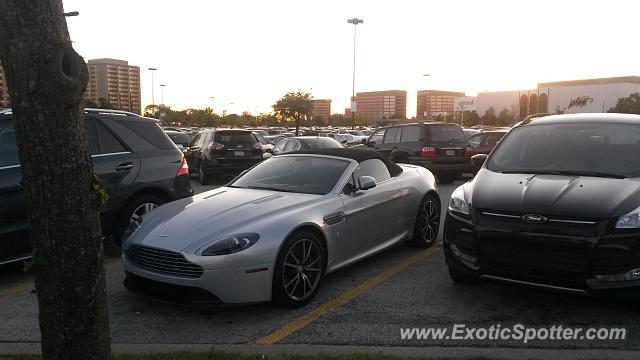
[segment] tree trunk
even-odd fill
[[[296,125],[295,136],[299,136],[299,129],[300,117],[296,117]]]
[[[61,0],[0,0],[0,60],[4,69],[11,99],[27,208],[30,222],[30,239],[33,247],[43,359],[108,359],[110,355],[110,339],[104,269],[102,263],[102,238],[99,219],[100,197],[96,188],[85,128],[82,98],[88,79],[87,67],[83,59],[74,50],[69,36]]]

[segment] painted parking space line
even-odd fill
[[[303,315],[284,325],[268,335],[257,340],[255,343],[261,345],[269,345],[274,344],[308,325],[312,322],[335,309],[339,308],[348,302],[368,291],[374,287],[417,262],[435,253],[442,248],[439,246],[435,246],[408,258],[377,275],[367,280],[356,287],[349,290]]]
[[[35,289],[34,279],[30,279],[30,280],[20,283],[12,287],[8,288],[4,290],[0,290],[0,298],[2,298],[16,294],[22,292]],[[106,261],[104,263],[105,272],[118,265],[121,265],[122,263],[119,258],[114,260]]]

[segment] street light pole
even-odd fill
[[[355,85],[356,63],[356,43],[357,25],[363,23],[363,19],[354,18],[346,20],[348,23],[354,25],[354,31],[353,54],[353,65],[352,88],[351,108],[352,118],[352,129],[355,129],[355,112],[357,109],[353,107],[355,104],[357,108],[355,93]]]
[[[160,106],[163,107],[164,107],[165,103],[164,102],[164,87],[167,85],[163,84],[159,84],[159,85],[161,88],[161,102]]]
[[[154,88],[154,73],[157,69],[158,68],[150,67],[149,66],[148,70],[151,71],[152,85],[152,107],[153,115],[155,118],[155,107]]]

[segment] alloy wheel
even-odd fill
[[[303,238],[297,241],[289,250],[284,260],[283,269],[283,286],[286,293],[290,298],[297,301],[304,300],[314,293],[318,285],[321,276],[322,268],[322,253],[320,248],[310,239]]]
[[[435,241],[438,235],[439,219],[440,217],[439,208],[436,203],[433,199],[428,199],[424,204],[420,214],[421,220],[420,234],[423,240],[427,243],[431,243]]]
[[[144,203],[138,206],[133,212],[131,217],[130,222],[131,223],[138,220],[145,214],[146,214],[159,206],[158,204],[147,202],[149,203]]]

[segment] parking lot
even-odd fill
[[[640,350],[640,326],[637,321],[640,311],[637,304],[543,291],[491,283],[468,285],[454,284],[449,278],[440,246],[425,251],[401,245],[354,265],[327,276],[315,299],[305,307],[289,310],[267,304],[209,309],[186,308],[151,301],[132,294],[122,286],[124,275],[117,248],[107,243],[106,268],[113,343],[224,344],[321,344],[399,346],[459,346],[618,349]],[[464,324],[468,327],[512,326],[517,323],[529,327],[550,327],[556,325],[567,327],[625,327],[626,340],[589,341],[583,338],[569,341],[546,340],[524,344],[520,341],[454,340],[402,340],[400,334],[400,328],[451,328],[453,324]],[[32,275],[23,273],[15,267],[6,267],[0,274],[0,342],[39,342],[39,333],[37,304]],[[462,182],[439,187],[442,201],[445,205],[451,193]],[[192,178],[192,185],[197,193],[220,186],[223,182],[203,188]]]

